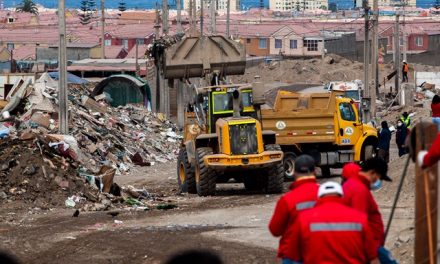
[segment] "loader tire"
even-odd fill
[[[268,171],[266,188],[266,192],[269,193],[282,193],[283,189],[284,177],[284,167],[282,162],[279,162],[271,167]]]
[[[188,156],[185,148],[181,148],[179,152],[177,166],[177,177],[179,189],[180,194],[181,193],[197,193],[196,187],[195,174],[194,168],[191,164],[188,159]]]
[[[198,196],[204,196],[215,195],[216,185],[216,173],[210,168],[205,165],[203,158],[207,155],[213,154],[212,148],[207,147],[204,147],[196,149],[196,160],[197,164],[196,173],[196,188]]]

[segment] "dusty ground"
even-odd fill
[[[176,195],[175,163],[168,163],[145,169],[139,169],[130,175],[116,176],[116,181],[123,185],[132,184],[140,187],[144,186],[151,192],[162,195],[166,199],[174,201],[178,204],[178,208],[172,210],[139,212],[124,210],[115,218],[104,212],[95,212],[81,213],[77,219],[72,217],[73,210],[60,209],[49,211],[43,211],[30,208],[26,211],[16,212],[10,211],[0,224],[0,247],[14,253],[25,263],[83,263],[87,261],[94,263],[161,263],[173,253],[187,248],[207,248],[218,252],[227,263],[275,263],[277,240],[268,233],[267,225],[279,195],[251,194],[244,192],[242,184],[223,184],[218,187],[218,196],[203,198],[192,195]],[[401,263],[413,263],[413,243],[414,185],[413,166],[411,165],[387,244]],[[390,174],[395,181],[375,193],[386,222],[405,159],[396,157],[396,151],[393,147]],[[121,220],[123,224],[115,224],[115,220]]]
[[[72,218],[73,210],[63,209],[42,210],[31,206],[17,211],[12,203],[1,207],[0,223],[0,248],[13,253],[24,263],[162,263],[174,253],[185,249],[196,248],[206,248],[218,252],[227,263],[276,263],[276,251],[278,240],[270,235],[267,229],[267,225],[279,196],[245,192],[242,184],[219,184],[217,196],[200,198],[195,195],[177,195],[176,164],[171,162],[150,167],[135,168],[130,174],[116,177],[114,181],[123,186],[132,185],[144,188],[162,199],[177,204],[177,209],[167,210],[135,211],[129,208],[120,211],[115,218],[105,212],[81,212],[78,218]],[[413,263],[414,229],[414,165],[410,164],[406,180],[386,244],[401,263]],[[394,180],[391,184],[387,184],[375,194],[386,223],[404,165],[406,157],[398,157],[393,138],[391,152],[390,175]],[[426,110],[417,109],[418,117],[427,116]],[[395,116],[390,116],[390,121],[394,120]],[[115,220],[123,221],[115,224]]]

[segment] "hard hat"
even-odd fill
[[[403,63],[406,63],[406,60],[403,60]]]
[[[319,188],[318,193],[318,197],[320,198],[323,196],[330,194],[337,194],[341,196],[343,196],[343,192],[342,188],[340,184],[336,182],[330,182],[332,181],[322,184]]]

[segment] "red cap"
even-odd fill
[[[356,176],[358,175],[361,169],[361,168],[358,164],[354,163],[350,162],[352,163],[348,163],[345,165],[344,166],[342,170],[342,177],[343,179],[347,179],[351,177]]]

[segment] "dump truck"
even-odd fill
[[[293,178],[294,172],[295,158],[302,153],[308,154],[314,157],[321,170],[324,177],[330,176],[330,168],[340,168],[344,163],[352,161],[357,162],[365,160],[374,155],[378,140],[377,130],[371,126],[362,123],[355,103],[352,99],[344,97],[343,92],[317,93],[299,93],[283,91],[278,91],[273,107],[265,107],[261,109],[261,118],[264,129],[276,131],[276,143],[281,146],[284,154],[285,178]]]
[[[177,162],[177,175],[180,192],[196,193],[200,196],[214,195],[217,182],[226,183],[233,177],[236,181],[243,182],[247,190],[263,190],[268,193],[280,193],[283,189],[284,176],[283,155],[280,146],[276,144],[275,131],[263,131],[258,116],[258,108],[253,101],[252,85],[218,85],[202,88],[195,88],[194,102],[190,102],[185,112],[184,134]]]

